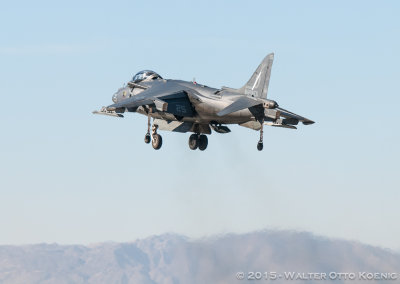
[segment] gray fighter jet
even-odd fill
[[[267,99],[268,90],[274,54],[272,53],[265,57],[248,82],[241,89],[236,89],[225,87],[218,89],[199,84],[195,82],[176,80],[164,79],[154,71],[146,70],[137,73],[127,85],[119,89],[112,97],[113,104],[92,113],[122,117],[124,112],[136,112],[148,116],[147,131],[144,140],[146,144],[152,142],[153,149],[159,150],[162,145],[162,138],[156,130],[165,130],[184,133],[193,132],[189,138],[189,146],[191,150],[199,149],[203,151],[207,148],[208,142],[207,134],[211,134],[212,130],[218,133],[227,133],[231,131],[225,124],[234,124],[260,131],[260,137],[256,147],[260,152],[263,148],[263,125],[296,129],[296,125],[301,122],[305,125],[313,124],[313,121],[284,109],[280,107],[276,101]],[[151,128],[151,118],[153,118],[153,123]]]

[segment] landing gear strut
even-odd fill
[[[148,117],[147,132],[145,136],[144,141],[147,144],[149,144],[151,140],[150,131],[151,122],[150,121],[151,119],[150,114],[150,110],[148,113]]]
[[[263,130],[264,120],[261,121],[260,137],[260,138],[257,144],[257,148],[259,151],[263,150]]]
[[[147,133],[146,134],[144,140],[145,143],[148,144],[151,142],[152,142],[152,146],[155,150],[159,150],[161,148],[162,144],[162,139],[161,135],[157,134],[158,125],[153,123],[152,129],[152,133],[150,135],[151,119],[151,115],[150,117],[151,112],[151,108],[148,113]]]
[[[194,134],[192,134],[189,138],[189,142],[188,142],[190,150],[196,150],[197,148],[202,151],[203,151],[207,148],[208,144],[208,139],[206,135]]]

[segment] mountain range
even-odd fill
[[[327,282],[344,283],[373,283],[379,278],[363,279],[377,272],[379,277],[393,277],[391,283],[400,283],[400,254],[389,250],[352,241],[325,238],[304,232],[266,230],[244,234],[229,234],[199,239],[191,239],[180,235],[170,234],[149,237],[126,243],[103,243],[91,245],[73,245],[41,244],[17,246],[0,246],[0,283],[97,283],[153,283],[167,284],[190,283],[247,283],[259,279],[256,283],[266,283],[267,278],[276,273],[274,283],[288,283],[288,273],[296,273],[293,283],[322,283],[317,278],[326,275]],[[343,275],[339,278],[337,273],[354,273],[356,279],[344,280]],[[318,273],[310,277],[309,273]]]

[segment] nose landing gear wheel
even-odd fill
[[[208,139],[206,135],[200,135],[198,141],[199,146],[198,144],[198,146],[199,150],[203,151],[207,148],[208,144]]]
[[[197,149],[199,145],[199,141],[198,136],[197,134],[192,134],[189,138],[189,147],[191,150],[195,150]]]
[[[156,150],[160,149],[162,145],[162,139],[161,135],[157,134],[154,134],[153,136],[152,143],[152,147]]]
[[[144,142],[147,144],[149,144],[151,140],[151,137],[149,133],[145,135]]]

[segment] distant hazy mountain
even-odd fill
[[[399,277],[394,281],[384,281],[390,283],[400,283],[400,254],[391,251],[354,242],[321,238],[308,233],[301,233],[285,231],[266,231],[239,235],[226,235],[219,237],[195,240],[176,235],[165,235],[152,237],[130,243],[107,243],[90,246],[45,244],[18,246],[0,246],[0,283],[161,283],[166,284],[179,283],[200,284],[211,283],[246,283],[248,277],[260,277],[260,273],[255,274],[247,272],[275,272],[282,277],[274,281],[258,280],[248,282],[257,283],[325,283],[329,282],[329,272],[344,273],[355,272],[356,279],[350,282],[338,280],[334,283],[375,283],[358,277],[371,277],[372,274],[359,274],[359,272],[372,273],[379,272],[380,276]],[[296,274],[297,280],[289,281],[285,280],[289,272],[304,273],[315,272],[322,276],[327,272],[327,281],[298,280],[302,275]],[[237,280],[237,272],[245,272],[243,280]],[[316,279],[317,275],[312,275],[310,279]]]

